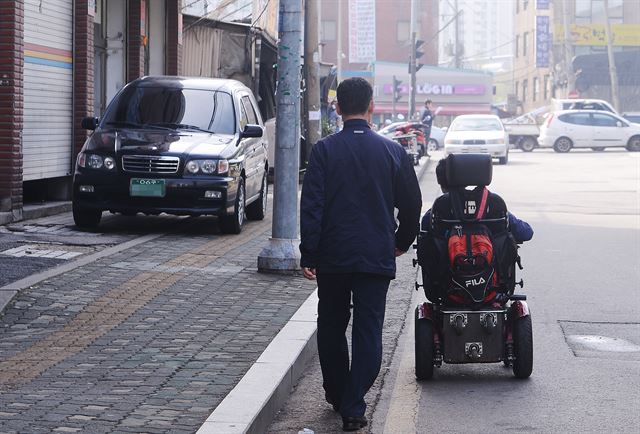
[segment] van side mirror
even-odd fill
[[[241,134],[242,139],[243,138],[258,138],[263,136],[263,129],[260,125],[252,124],[247,124]]]
[[[86,117],[82,119],[81,124],[82,128],[84,129],[91,130],[95,130],[97,127],[99,122],[99,118],[95,117]]]

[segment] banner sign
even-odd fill
[[[536,35],[535,46],[536,68],[548,68],[550,64],[550,50],[551,46],[550,23],[549,16],[536,16]]]
[[[349,0],[349,63],[370,63],[376,60],[376,30],[375,0]]]
[[[604,24],[595,23],[582,25],[574,24],[570,25],[570,37],[573,45],[586,46],[606,46],[607,42]],[[611,24],[613,46],[640,46],[640,24]],[[560,24],[555,27],[554,40],[561,41],[564,34],[563,28]]]

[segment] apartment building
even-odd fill
[[[607,14],[611,25],[615,62],[617,67],[621,110],[636,110],[640,108],[640,80],[635,72],[640,65],[640,8],[637,0],[608,0],[608,8],[605,12],[605,0],[515,0],[514,53],[514,66],[512,82],[512,95],[517,102],[518,112],[528,112],[549,103],[551,98],[584,97],[611,100],[611,88],[609,74],[605,28],[605,18]]]
[[[380,1],[372,0],[321,0],[320,5],[320,40],[322,48],[321,61],[340,65],[342,77],[357,76],[373,76],[371,65],[374,61],[409,63],[410,48],[411,0]],[[438,58],[438,0],[415,0],[417,4],[416,30],[417,38],[426,42],[419,50],[425,53],[418,62],[429,65],[436,65]]]

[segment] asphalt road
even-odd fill
[[[508,166],[495,165],[491,190],[500,194],[515,215],[530,222],[535,231],[534,239],[522,247],[525,288],[532,314],[534,333],[534,372],[529,380],[518,380],[500,364],[478,365],[445,365],[436,371],[433,381],[419,383],[414,380],[413,326],[405,327],[373,417],[371,432],[405,433],[556,432],[597,432],[636,433],[640,424],[640,183],[640,154],[614,150],[604,152],[574,151],[564,155],[537,150],[532,153],[512,152]],[[414,302],[423,301],[422,293]]]

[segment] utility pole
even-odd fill
[[[564,32],[564,70],[567,82],[566,93],[566,98],[575,88],[575,75],[572,69],[573,49],[571,44],[570,27],[570,15],[569,6],[567,1],[561,2],[563,9],[562,17]]]
[[[609,19],[609,4],[608,0],[604,0],[605,20],[605,28],[607,43],[607,49],[609,68],[611,87],[612,102],[615,109],[619,112],[621,108],[619,98],[618,78],[613,49],[613,36]]]
[[[346,2],[338,0],[338,9],[337,32],[337,66],[336,64],[337,72],[337,85],[342,81],[342,57],[343,53],[342,48],[342,36],[343,18],[342,5]]]
[[[416,33],[417,11],[417,0],[411,0],[410,21],[410,41],[411,47],[409,64],[410,82],[410,92],[408,116],[408,120],[412,120],[415,110],[416,86]]]
[[[305,119],[307,136],[306,137],[306,147],[304,155],[308,161],[312,147],[320,138],[320,126],[321,116],[320,97],[319,74],[319,54],[318,50],[319,44],[318,22],[319,4],[319,0],[305,0],[305,61],[306,109],[307,115]]]
[[[272,236],[258,257],[258,271],[265,272],[290,273],[300,269],[299,261],[298,216],[299,152],[300,122],[300,66],[302,31],[302,0],[280,0],[280,5],[282,25],[279,37],[278,52],[278,67],[275,160]]]
[[[454,4],[455,12],[455,45],[454,47],[455,65],[456,70],[461,68],[461,59],[459,45],[459,15],[460,17],[458,6],[458,0],[455,0]]]

